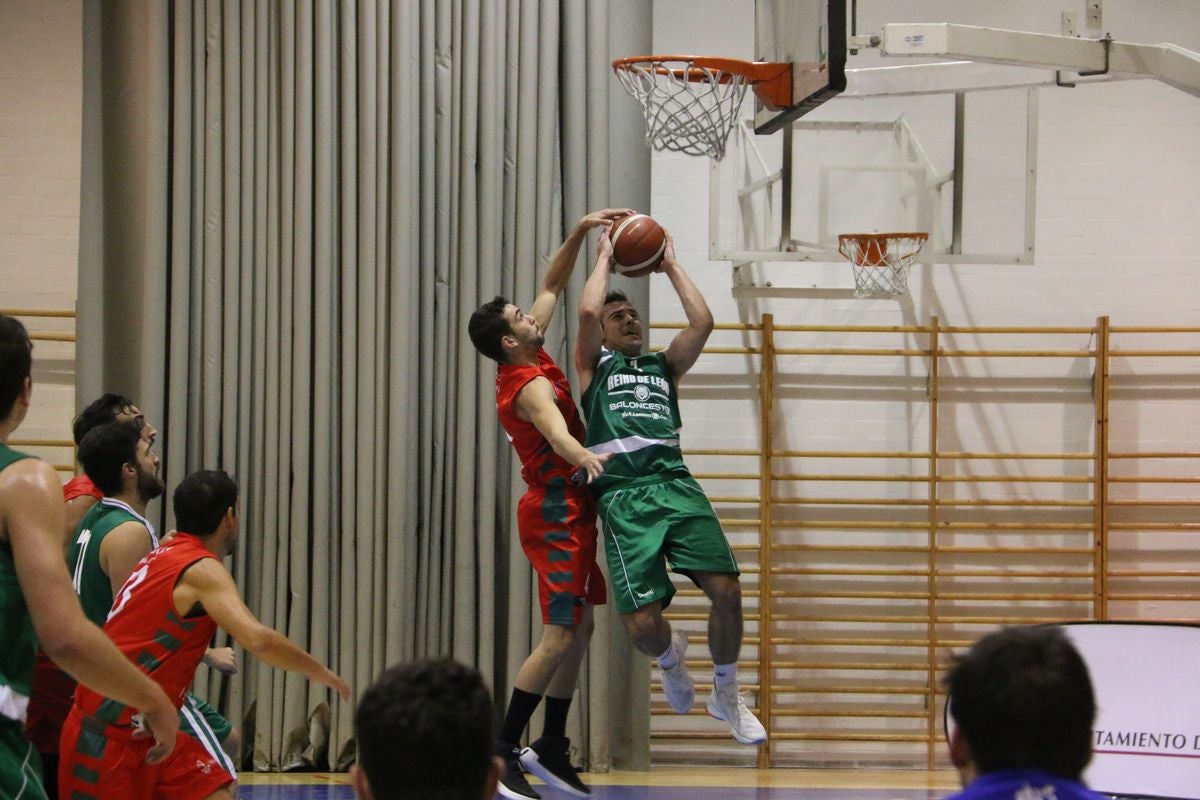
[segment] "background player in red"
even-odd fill
[[[348,684],[278,632],[258,621],[241,600],[232,577],[220,559],[230,554],[238,537],[237,486],[227,474],[217,471],[200,471],[188,476],[174,491],[174,507],[178,531],[139,563],[117,595],[104,630],[120,649],[161,686],[178,707],[182,704],[196,669],[217,626],[227,631],[246,649],[269,665],[298,672],[338,691],[344,701],[351,697]],[[161,764],[145,765],[140,756],[146,745],[134,736],[138,724],[131,708],[80,686],[61,738],[59,777],[61,795],[80,800],[107,798],[170,798],[174,800],[233,797],[233,777],[193,738],[180,733],[173,754]]]
[[[500,753],[507,766],[499,788],[501,795],[516,800],[539,797],[523,776],[522,767],[567,793],[584,798],[590,791],[571,766],[565,727],[582,660],[594,628],[592,606],[607,601],[603,578],[595,561],[597,539],[594,504],[586,484],[602,472],[606,457],[593,455],[582,445],[584,429],[566,377],[543,348],[546,330],[588,231],[632,212],[627,209],[607,209],[586,214],[554,255],[528,314],[501,296],[482,306],[470,318],[468,333],[479,353],[497,361],[497,408],[500,420],[522,463],[522,476],[529,488],[518,505],[518,528],[521,544],[537,575],[544,626],[542,638],[518,671],[500,735]],[[522,751],[517,744],[543,694],[547,697],[543,736]]]

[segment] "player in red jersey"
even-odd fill
[[[522,463],[522,476],[529,488],[518,505],[518,528],[521,544],[537,575],[544,626],[542,638],[518,672],[500,735],[500,753],[507,767],[498,791],[511,800],[536,800],[539,796],[523,777],[522,766],[558,789],[582,798],[591,792],[578,778],[569,761],[569,742],[565,735],[566,718],[578,680],[579,669],[594,627],[592,606],[607,601],[603,578],[595,560],[597,538],[594,503],[586,484],[602,472],[606,456],[595,456],[582,446],[584,428],[566,377],[543,348],[545,332],[589,229],[610,226],[613,220],[632,212],[627,209],[605,209],[584,216],[553,257],[528,314],[501,296],[480,307],[472,316],[467,330],[477,351],[499,363],[496,386],[498,416]],[[517,744],[543,694],[546,698],[545,728],[542,737],[522,751]]]
[[[174,491],[174,510],[179,531],[141,561],[118,593],[104,628],[117,647],[164,689],[177,708],[181,705],[208,644],[218,625],[231,634],[238,643],[269,665],[298,672],[338,691],[344,701],[351,697],[348,684],[278,632],[259,622],[241,600],[231,575],[220,560],[230,553],[238,537],[237,486],[227,474],[217,471],[199,471],[187,477]],[[173,754],[159,765],[143,764],[144,741],[134,737],[139,725],[133,709],[81,686],[61,736],[59,778],[61,796],[79,800],[100,800],[104,798],[168,798],[178,800],[233,797],[233,778],[197,740],[180,733]]]

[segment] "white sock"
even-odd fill
[[[737,683],[737,662],[724,665],[714,664],[714,685],[717,690],[734,688],[736,691]]]
[[[666,650],[658,656],[656,660],[661,669],[667,670],[676,666],[679,662],[679,654],[676,649],[673,640]]]

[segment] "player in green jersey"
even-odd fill
[[[734,739],[746,745],[764,741],[767,733],[739,693],[736,670],[743,632],[741,591],[737,564],[710,502],[683,462],[679,444],[680,420],[676,385],[697,360],[715,322],[702,295],[680,265],[669,236],[659,271],[669,279],[682,304],[688,323],[661,353],[644,354],[641,318],[622,292],[607,292],[612,266],[612,247],[607,235],[600,236],[597,262],[580,299],[576,360],[587,427],[586,445],[594,452],[611,454],[604,473],[594,481],[614,600],[626,628],[639,650],[656,658],[662,670],[664,693],[675,712],[686,713],[694,703],[694,684],[684,662],[688,639],[665,620],[662,613],[675,593],[666,566],[689,577],[710,598],[709,647],[714,663],[714,689],[707,702],[708,714],[729,724]]]
[[[21,729],[30,690],[36,638],[55,660],[85,685],[140,710],[149,732],[157,741],[147,758],[159,762],[173,750],[179,725],[177,711],[162,689],[133,665],[98,628],[87,621],[74,594],[62,555],[63,506],[59,476],[47,463],[9,449],[6,441],[24,420],[31,401],[31,343],[23,325],[13,318],[0,314],[0,639],[5,645],[0,650],[0,797],[43,800],[40,761]]]

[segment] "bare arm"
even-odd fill
[[[174,591],[176,610],[183,616],[198,602],[214,621],[248,651],[269,665],[302,674],[310,680],[322,683],[336,690],[345,701],[350,699],[350,687],[346,682],[280,633],[260,622],[244,604],[228,571],[218,560],[205,558],[188,568]]]
[[[680,380],[697,360],[714,327],[713,317],[701,293],[685,272],[676,258],[672,240],[668,236],[668,243],[664,253],[663,263],[660,271],[668,276],[680,300],[688,322],[687,326],[675,336],[665,351],[666,361],[676,381]]]
[[[173,749],[178,728],[178,712],[160,687],[126,658],[100,629],[87,620],[73,590],[62,553],[63,507],[61,488],[56,472],[44,462],[28,459],[5,469],[0,494],[0,514],[14,553],[18,581],[31,614],[40,644],[53,660],[79,682],[101,694],[140,710],[156,741],[147,761],[162,761]]]
[[[558,300],[576,263],[580,247],[590,229],[611,224],[612,220],[634,212],[630,209],[605,209],[587,214],[581,218],[572,232],[553,255],[538,292],[529,312],[536,320],[540,328],[544,331],[553,315]]]
[[[570,432],[563,416],[555,401],[554,389],[549,380],[543,377],[538,377],[526,383],[517,396],[516,403],[520,415],[531,422],[546,439],[557,454],[574,466],[582,467],[586,471],[588,484],[603,473],[604,464],[611,454],[598,455],[587,450]]]
[[[109,578],[114,597],[118,596],[127,579],[141,559],[152,550],[152,545],[149,532],[141,522],[129,521],[116,526],[102,541],[99,554],[99,560],[101,568]]]
[[[613,251],[608,231],[601,234],[597,247],[597,259],[594,268],[585,285],[578,307],[579,327],[576,348],[575,361],[580,393],[584,393],[590,384],[600,357],[603,338],[601,323],[604,301],[607,292],[611,270]]]

